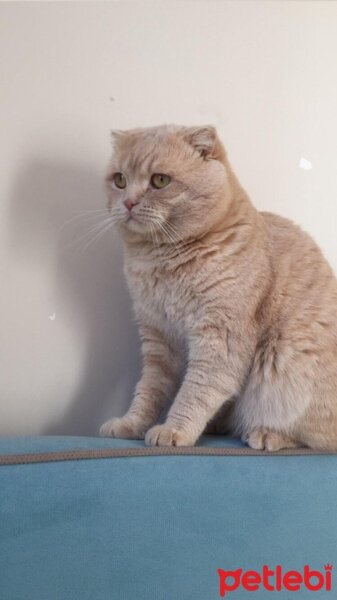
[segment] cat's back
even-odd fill
[[[267,212],[261,212],[266,227],[268,255],[271,263],[273,282],[271,288],[271,297],[270,301],[273,305],[275,319],[276,311],[279,318],[293,320],[297,319],[301,314],[301,319],[312,318],[325,311],[335,314],[337,319],[337,284],[335,276],[330,266],[318,245],[310,235],[293,222],[276,214]]]
[[[311,236],[291,220],[274,213],[264,211],[259,212],[263,218],[266,228],[268,240],[270,243],[270,249],[271,254],[275,255],[275,259],[287,256],[295,256],[298,251],[302,256],[304,251],[308,250],[313,253],[317,253],[317,257],[323,258],[321,252],[318,246]]]
[[[268,212],[261,212],[266,228],[268,244],[268,251],[274,268],[278,269],[291,268],[290,277],[291,274],[299,276],[301,274],[304,278],[314,272],[316,275],[320,272],[326,275],[333,275],[331,268],[318,245],[312,237],[298,225],[288,219],[276,214]]]

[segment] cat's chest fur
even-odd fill
[[[179,337],[184,337],[188,330],[191,323],[193,313],[196,308],[196,298],[193,286],[193,278],[187,276],[183,269],[172,270],[164,263],[155,264],[133,257],[131,261],[126,261],[125,272],[128,284],[133,301],[134,308],[137,318],[166,332]]]

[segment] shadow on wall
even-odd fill
[[[31,262],[46,265],[44,253],[50,251],[49,262],[53,271],[53,290],[60,303],[76,315],[76,327],[81,326],[81,338],[85,342],[83,372],[84,376],[63,417],[57,422],[51,422],[42,434],[69,435],[97,435],[99,426],[109,417],[122,414],[130,402],[139,371],[139,345],[131,310],[131,305],[122,270],[122,249],[118,235],[110,230],[100,241],[85,248],[88,228],[99,220],[93,217],[75,219],[66,225],[64,224],[82,211],[106,207],[101,174],[92,172],[77,165],[46,163],[42,161],[29,164],[18,176],[11,203],[10,223],[12,252]],[[51,390],[57,383],[51,380]],[[62,360],[62,356],[55,356],[55,360]]]

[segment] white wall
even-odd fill
[[[81,211],[105,206],[101,180],[109,154],[109,129],[114,127],[125,128],[171,122],[185,124],[212,123],[218,126],[236,170],[258,208],[278,212],[299,222],[316,237],[333,265],[337,267],[336,217],[337,213],[337,2],[172,1],[162,2],[62,3],[1,3],[0,8],[1,163],[0,232],[1,314],[0,355],[0,431],[4,434],[34,434],[39,433],[96,434],[99,424],[110,416],[121,414],[130,400],[139,371],[139,347],[123,277],[119,239],[109,232],[88,249],[80,238],[89,228],[85,219],[64,224]],[[312,162],[312,170],[305,170],[299,167],[301,156]]]

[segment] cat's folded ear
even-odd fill
[[[126,132],[122,130],[116,129],[114,129],[110,131],[111,138],[112,144],[114,147],[116,143],[125,136]]]
[[[211,125],[204,126],[185,127],[183,131],[183,136],[185,140],[197,150],[202,157],[210,159],[215,159],[219,158],[219,146],[220,144],[215,127]]]

